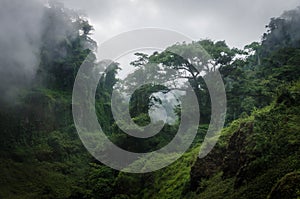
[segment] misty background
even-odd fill
[[[0,0],[0,25],[1,23],[0,36],[0,90],[2,99],[7,100],[11,100],[19,89],[27,86],[34,76],[38,65],[40,48],[42,36],[42,20],[44,9],[40,2],[33,0],[22,1],[14,0]]]
[[[230,46],[241,48],[252,41],[260,41],[262,34],[265,30],[263,27],[269,22],[270,18],[281,14],[283,10],[293,9],[300,3],[296,0],[283,1],[279,0],[267,0],[241,1],[237,0],[223,1],[200,1],[192,0],[188,1],[170,0],[161,1],[155,0],[144,1],[136,0],[115,0],[111,1],[97,0],[60,0],[65,7],[77,10],[81,13],[85,13],[95,30],[92,37],[97,41],[99,45],[106,40],[120,33],[134,29],[146,27],[155,27],[174,30],[182,33],[196,40],[207,38],[214,40],[226,40]],[[0,89],[2,100],[8,101],[12,101],[21,90],[29,86],[35,77],[39,64],[41,45],[45,32],[53,31],[49,35],[55,35],[55,39],[67,32],[71,34],[73,28],[64,25],[64,22],[54,30],[45,30],[49,17],[47,10],[48,1],[44,0],[27,0],[23,1],[15,0],[0,0],[0,57],[1,61],[0,68]],[[130,59],[122,58],[120,67],[122,67],[122,61],[127,68]],[[63,56],[64,52],[57,52],[57,56]],[[48,38],[49,42],[54,40]]]
[[[190,0],[186,1],[176,0],[150,0],[146,1],[136,0],[113,0],[109,1],[103,0],[61,0],[66,6],[87,13],[95,29],[95,33],[94,38],[100,43],[114,36],[123,32],[145,27],[152,27],[170,29],[180,32],[196,40],[208,38],[214,40],[225,40],[232,47],[237,47],[242,48],[246,45],[254,41],[260,41],[262,35],[265,31],[265,26],[269,23],[270,18],[280,16],[284,10],[290,10],[299,6],[299,0],[293,0],[286,1],[278,0],[254,0],[250,1],[230,0],[227,1],[217,0],[208,1],[204,0]]]

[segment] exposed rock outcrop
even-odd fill
[[[221,146],[217,144],[213,150],[204,158],[197,160],[191,169],[191,187],[190,187],[192,191],[196,191],[201,181],[201,180],[210,178],[219,171],[223,171],[223,178],[227,178],[239,175],[239,171],[240,172],[244,165],[245,165],[252,160],[248,155],[245,148],[247,144],[247,138],[253,131],[253,122],[249,122],[245,123],[242,123],[239,128],[230,138],[227,148]],[[244,180],[237,178],[236,182],[236,186],[239,186]]]

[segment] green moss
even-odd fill
[[[137,174],[120,173],[115,183],[124,186],[120,190],[119,186],[115,186],[118,187],[118,191],[124,192],[120,194],[126,194],[133,198],[181,198],[185,191],[187,191],[189,186],[189,180],[190,170],[196,158],[199,153],[199,147],[196,147],[186,153],[179,159],[175,162],[169,166],[165,168],[158,171],[143,175]],[[142,182],[144,184],[141,186]]]

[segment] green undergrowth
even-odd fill
[[[288,173],[299,171],[300,165],[300,128],[299,124],[300,118],[300,105],[299,101],[300,95],[300,86],[299,82],[289,88],[281,92],[274,103],[262,109],[254,110],[251,116],[247,118],[235,121],[227,128],[223,129],[223,134],[230,135],[242,123],[246,121],[253,122],[254,126],[253,133],[247,139],[247,145],[243,147],[247,156],[251,157],[251,161],[242,167],[236,175],[225,179],[222,175],[222,169],[213,177],[207,180],[202,181],[199,186],[206,184],[205,189],[199,193],[188,193],[189,198],[246,198],[253,199],[262,198],[267,198],[275,184]],[[291,189],[287,191],[294,193],[292,198],[300,198],[299,191]],[[226,147],[228,140],[220,139],[219,144]],[[236,185],[237,177],[239,181],[239,186]],[[296,187],[294,185],[289,187]]]
[[[296,83],[279,93],[277,99],[270,105],[261,109],[255,109],[250,116],[244,116],[239,119],[234,121],[227,127],[222,130],[220,138],[216,137],[211,139],[218,139],[217,145],[214,147],[224,151],[224,158],[228,152],[228,147],[236,132],[248,132],[246,131],[251,125],[253,129],[246,138],[245,143],[240,149],[248,160],[241,167],[235,175],[227,177],[224,176],[223,169],[226,165],[221,165],[217,172],[209,178],[201,180],[196,193],[190,190],[190,178],[191,167],[195,162],[200,149],[199,144],[195,146],[186,153],[179,159],[171,165],[161,170],[147,174],[132,174],[120,173],[116,180],[117,193],[114,198],[187,198],[191,199],[206,198],[211,198],[216,199],[220,198],[237,199],[243,198],[250,199],[260,199],[267,198],[274,186],[288,173],[299,171],[300,165],[300,129],[299,125],[300,117],[300,104],[298,100],[300,99],[300,84]],[[295,193],[299,198],[299,190],[288,190]]]

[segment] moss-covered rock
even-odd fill
[[[279,180],[273,188],[268,197],[268,199],[299,199],[300,197],[300,172],[298,171],[299,172],[294,172],[287,174],[281,179]]]

